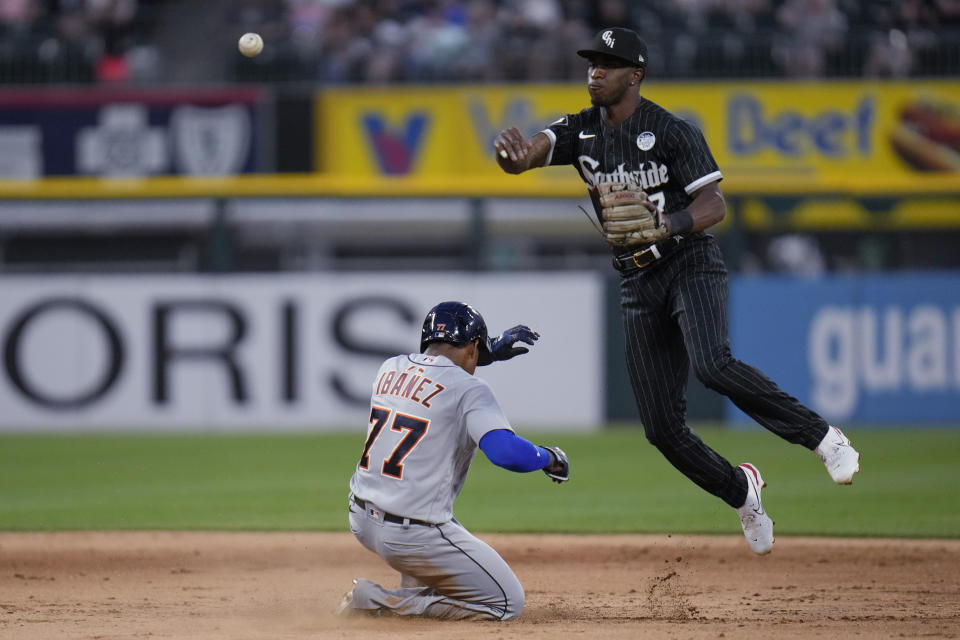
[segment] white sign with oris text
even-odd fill
[[[442,300],[460,300],[474,305],[483,315],[492,334],[525,323],[542,334],[529,354],[478,369],[478,375],[489,381],[512,423],[520,427],[560,429],[595,428],[603,420],[603,288],[600,276],[590,273],[481,275],[458,273],[413,272],[392,274],[337,275],[4,277],[0,282],[0,347],[4,351],[0,384],[0,430],[320,430],[366,426],[372,380],[381,361],[392,354],[418,351],[422,319],[431,307]]]

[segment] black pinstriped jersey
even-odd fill
[[[692,199],[690,195],[705,185],[723,178],[700,129],[645,98],[641,98],[637,108],[627,120],[612,128],[603,125],[600,107],[592,107],[575,114],[569,114],[551,124],[544,132],[552,141],[546,164],[551,165],[573,164],[588,187],[598,220],[600,216],[596,185],[605,182],[627,182],[642,186],[650,199],[662,212],[669,213],[685,208]]]

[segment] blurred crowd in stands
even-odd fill
[[[651,59],[648,72],[664,78],[801,77],[915,77],[960,75],[960,0],[227,0],[0,0],[0,79],[1,83],[63,81],[66,64],[85,60],[90,70],[76,81],[163,80],[166,52],[180,46],[192,48],[197,56],[212,55],[202,47],[222,46],[225,32],[233,42],[245,31],[261,32],[267,44],[258,58],[225,57],[218,80],[292,81],[342,83],[557,81],[582,78],[585,66],[572,52],[605,25],[634,27],[648,42]],[[209,22],[210,39],[180,43],[157,32],[165,12],[178,5],[183,19],[184,6]],[[18,75],[17,63],[27,70]]]
[[[309,67],[298,71],[323,82],[536,81],[582,79],[584,64],[571,53],[604,26],[628,26],[640,32],[650,47],[650,72],[663,77],[756,77],[905,76],[940,75],[960,69],[960,0],[534,0],[370,0],[244,0],[236,15],[244,28],[269,22],[275,38],[286,45],[276,56],[291,68]]]
[[[157,79],[159,52],[150,40],[152,9],[164,0],[0,0],[0,84],[49,82],[103,82]]]

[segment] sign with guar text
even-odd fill
[[[739,276],[732,280],[730,311],[733,355],[759,368],[785,390],[831,421],[914,424],[960,422],[960,276],[952,273],[895,274],[844,276],[810,279],[781,276]],[[739,422],[749,418],[728,403],[728,417]]]

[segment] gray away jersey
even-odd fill
[[[607,182],[627,182],[642,186],[651,200],[662,212],[671,213],[687,207],[692,199],[690,195],[705,185],[722,179],[722,175],[699,128],[642,97],[633,115],[613,129],[603,125],[600,107],[592,107],[559,119],[542,132],[551,140],[551,148],[546,161],[547,165],[573,164],[588,187],[598,220],[600,216],[596,185]]]
[[[389,513],[434,523],[446,522],[453,517],[453,504],[461,490],[481,437],[493,429],[512,429],[487,382],[469,374],[446,357],[420,354],[394,356],[382,364],[373,384],[370,419],[363,453],[350,482],[351,491],[358,497],[372,502]]]

